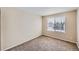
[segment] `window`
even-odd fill
[[[47,30],[50,31],[63,32],[65,32],[65,16],[52,16],[54,17],[51,16],[49,17],[48,18],[48,24],[47,28],[48,26]]]

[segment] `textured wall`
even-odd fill
[[[61,33],[61,32],[51,32],[51,31],[47,31],[47,18],[48,16],[43,16],[43,20],[42,21],[43,21],[43,25],[42,28],[43,28],[42,30],[43,30],[43,35],[50,36],[50,37],[58,38],[58,39],[65,40],[65,41],[73,42],[73,43],[76,43],[76,11],[66,12],[65,13],[54,14],[54,15],[65,15],[66,16],[66,32],[65,33]],[[50,15],[49,16],[50,16]]]

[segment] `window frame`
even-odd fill
[[[65,33],[67,31],[65,29],[66,28],[66,16],[63,15],[58,15],[58,16],[49,16],[49,17],[47,17],[47,31],[53,31],[53,32],[62,32],[62,33]],[[57,29],[55,30],[55,28],[53,28],[52,29],[51,28],[49,29],[49,24],[48,24],[50,19],[52,23],[55,23],[55,21],[54,21],[56,18],[59,18],[60,21],[62,21],[62,23],[64,23],[63,27],[64,27],[63,30],[60,30],[60,29],[57,30]],[[52,26],[54,26],[53,24]],[[61,20],[61,19],[63,19]],[[58,20],[58,19],[57,19]],[[63,20],[63,21],[62,21]]]

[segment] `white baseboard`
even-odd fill
[[[7,48],[3,49],[1,49],[1,51],[5,51],[12,48],[22,44],[29,41],[34,39],[40,36],[42,35],[40,35],[38,36],[32,38],[32,39],[25,41],[24,41],[20,43]]]

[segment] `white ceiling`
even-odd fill
[[[20,7],[22,8],[17,8],[26,12],[27,12],[31,13],[42,16],[53,14],[63,12],[75,10],[78,8],[75,7]]]

